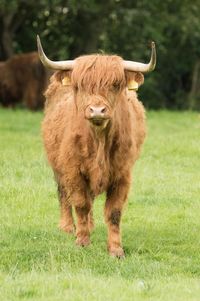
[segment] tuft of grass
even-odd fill
[[[104,196],[98,197],[94,205],[96,227],[92,235],[92,244],[87,248],[77,248],[74,243],[75,239],[58,230],[59,210],[56,188],[52,173],[46,161],[40,134],[41,112],[34,113],[24,110],[8,110],[0,109],[0,216],[1,220],[0,231],[0,295],[2,300],[32,300],[36,301],[57,300],[128,300],[197,301],[200,295],[200,220],[199,216],[200,208],[200,173],[199,164],[200,142],[199,138],[200,124],[200,114],[192,112],[172,112],[164,111],[147,113],[148,133],[141,157],[133,169],[133,181],[122,223],[123,243],[126,254],[126,260],[117,260],[109,257],[106,250],[106,228],[103,221]]]

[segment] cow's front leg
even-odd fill
[[[108,250],[111,256],[117,257],[121,258],[124,257],[124,252],[121,243],[120,224],[122,212],[123,207],[126,200],[130,184],[129,185],[129,180],[125,178],[122,178],[117,182],[110,186],[107,192],[107,198],[105,206],[105,220],[107,224],[108,228]]]
[[[90,244],[90,240],[89,221],[89,215],[91,208],[91,200],[87,192],[85,191],[81,191],[81,190],[75,192],[71,195],[75,209],[76,214],[77,218],[76,229],[76,244],[80,246],[86,246]]]
[[[77,217],[76,236],[77,236],[76,243],[77,245],[82,246],[86,246],[90,244],[90,236],[89,223],[88,217],[90,210],[90,204],[88,203],[86,204],[85,204],[81,207],[76,206],[75,209]]]

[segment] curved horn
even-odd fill
[[[39,35],[37,35],[37,39],[38,53],[41,61],[45,67],[50,68],[56,70],[72,70],[74,66],[74,62],[73,60],[61,61],[52,61],[49,59],[48,59],[43,50],[40,39]]]
[[[156,65],[156,50],[155,43],[153,42],[151,42],[151,58],[149,63],[148,64],[140,63],[132,61],[123,61],[124,65],[124,69],[130,71],[134,71],[143,72],[141,73],[149,72],[154,70]]]

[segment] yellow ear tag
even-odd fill
[[[62,81],[62,85],[65,86],[70,86],[71,85],[71,81],[69,77],[68,78],[67,76],[63,78]]]
[[[138,84],[135,80],[131,80],[128,84],[128,90],[133,90],[137,91],[138,89]]]

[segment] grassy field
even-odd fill
[[[200,117],[199,113],[184,112],[180,113],[163,111],[159,112],[151,112],[147,113],[148,129],[148,137],[144,146],[142,156],[135,166],[133,174],[133,183],[122,222],[123,243],[126,254],[126,260],[118,260],[109,257],[106,251],[106,229],[103,219],[103,195],[97,199],[94,206],[96,227],[92,235],[92,244],[87,248],[76,248],[73,238],[58,230],[59,210],[56,188],[51,171],[46,162],[40,135],[40,125],[43,113],[33,113],[22,110],[13,111],[0,109],[0,204],[1,234],[0,247],[0,296],[3,301],[12,300],[61,301],[82,301],[129,300],[196,301],[200,300]]]

